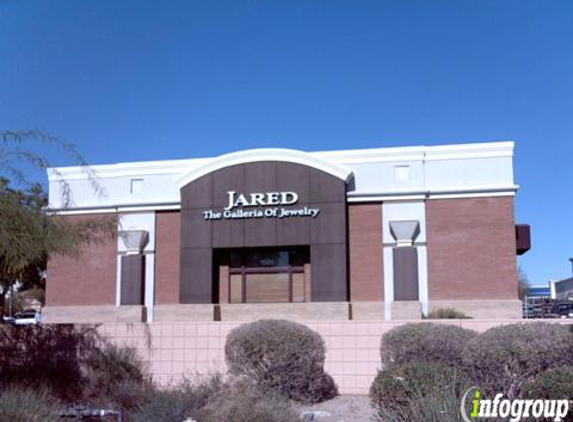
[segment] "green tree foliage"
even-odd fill
[[[97,183],[96,176],[71,144],[45,132],[37,131],[0,131],[0,315],[3,315],[4,295],[18,281],[23,289],[44,287],[44,274],[49,256],[56,254],[69,256],[78,254],[83,246],[107,240],[116,230],[114,221],[107,218],[71,221],[46,212],[48,201],[46,190],[42,184],[29,180],[27,169],[33,168],[44,171],[51,167],[51,162],[36,151],[48,147],[64,152],[75,164],[83,167],[92,183],[94,195],[100,195],[104,193]],[[72,201],[70,188],[64,179],[56,170],[52,171],[61,185],[62,201],[68,207]]]

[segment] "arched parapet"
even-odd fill
[[[291,149],[271,148],[255,149],[241,151],[222,155],[190,171],[179,176],[176,180],[180,188],[208,174],[227,167],[243,164],[268,161],[285,162],[298,164],[314,168],[342,180],[346,183],[352,178],[352,171],[344,166],[341,166],[301,151]]]

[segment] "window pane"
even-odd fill
[[[230,303],[242,303],[242,274],[231,274],[230,277]]]
[[[255,303],[266,303],[289,302],[289,292],[288,273],[276,273],[274,274],[246,274],[246,302]]]
[[[284,251],[274,251],[272,250],[268,251],[262,250],[260,251],[251,251],[246,254],[245,265],[250,268],[265,267],[284,267],[288,266],[288,252]]]
[[[290,252],[290,265],[293,266],[304,266],[305,263],[309,262],[307,253],[303,250],[297,249]]]
[[[236,252],[234,251],[229,253],[229,263],[230,267],[234,268],[241,267],[243,264],[242,253],[238,251]]]
[[[305,302],[305,292],[304,273],[292,273],[292,290],[293,288],[292,298],[293,302]]]

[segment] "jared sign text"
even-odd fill
[[[228,191],[227,206],[219,211],[211,209],[203,211],[203,216],[205,220],[237,219],[248,218],[266,218],[305,217],[315,217],[320,213],[320,208],[311,208],[306,206],[299,208],[285,208],[285,206],[290,206],[296,204],[299,198],[297,192],[278,192],[256,193],[243,194],[232,191]]]

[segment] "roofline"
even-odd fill
[[[163,174],[176,176],[189,171],[189,167],[208,165],[214,161],[251,151],[293,151],[311,158],[318,159],[329,165],[342,167],[346,164],[391,161],[401,161],[463,159],[497,157],[512,157],[515,144],[512,140],[496,142],[469,143],[463,144],[448,144],[429,146],[424,145],[420,146],[392,147],[357,149],[307,152],[289,149],[265,148],[233,152],[219,156],[185,159],[131,162],[120,162],[112,164],[89,165],[90,171],[95,173],[96,177],[119,177],[127,174],[132,175],[144,174],[149,175]],[[56,167],[47,169],[49,180],[74,179],[86,179],[90,177],[83,166],[68,166],[66,167]]]

